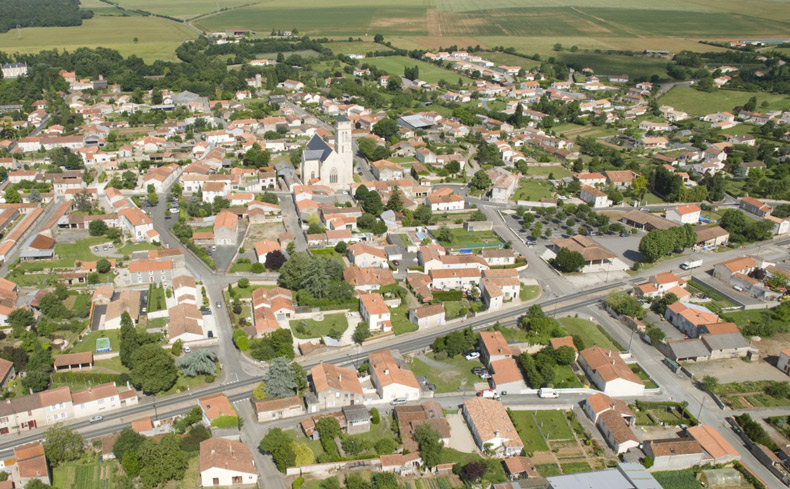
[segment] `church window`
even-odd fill
[[[338,173],[336,168],[332,168],[330,174],[330,184],[334,184],[338,182]]]
[[[315,177],[315,171],[312,171],[311,174],[310,180],[314,179]]]

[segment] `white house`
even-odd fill
[[[382,400],[390,401],[395,399],[416,400],[420,398],[420,387],[416,377],[402,358],[396,358],[390,350],[383,350],[369,354],[369,361],[371,372],[371,380],[379,395]]]
[[[523,450],[524,446],[515,427],[510,419],[506,410],[499,401],[479,397],[475,397],[463,402],[463,414],[475,442],[481,451],[488,449],[502,456],[519,455]]]
[[[390,311],[382,296],[376,292],[369,294],[360,294],[360,313],[363,319],[368,323],[370,330],[375,331],[382,331],[387,332],[391,331],[392,327]]]
[[[443,325],[445,321],[445,312],[443,304],[439,303],[439,304],[426,305],[409,311],[409,318],[411,322],[419,327],[424,328]]]
[[[580,199],[590,204],[594,208],[608,207],[612,205],[612,202],[605,193],[597,189],[587,185],[582,185],[580,195]]]
[[[213,437],[200,443],[200,466],[201,484],[202,488],[211,487],[253,487],[257,485],[258,476],[252,454],[246,444],[241,442],[217,437]]]
[[[681,224],[698,224],[700,216],[701,210],[696,204],[687,204],[672,208],[667,209],[666,214],[666,218],[667,220]]]
[[[595,346],[580,352],[579,364],[597,388],[609,396],[638,396],[643,394],[645,388],[644,383],[629,367],[618,353]]]
[[[790,347],[781,351],[777,363],[777,368],[790,376]]]

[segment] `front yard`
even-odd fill
[[[312,319],[298,320],[290,320],[291,331],[296,338],[303,339],[317,338],[325,336],[329,336],[339,338],[348,329],[348,322],[344,313],[334,314],[324,315],[323,321],[317,321]]]
[[[550,198],[552,195],[549,184],[545,181],[530,179],[521,179],[519,182],[519,186],[511,200],[520,201],[518,200],[534,201],[538,201],[543,198]]]
[[[491,231],[467,231],[461,228],[447,229],[450,233],[450,240],[438,240],[444,246],[476,246],[497,244],[501,244],[501,240]]]
[[[443,360],[436,360],[433,353],[428,353],[424,358],[413,358],[409,364],[415,376],[427,376],[428,382],[436,385],[436,392],[440,393],[447,392],[456,392],[460,390],[473,391],[475,382],[485,382],[472,372],[472,368],[484,366],[479,360],[467,360],[461,355]]]
[[[618,344],[606,334],[600,326],[588,320],[572,317],[565,317],[558,320],[564,327],[568,334],[572,336],[577,335],[581,337],[586,348],[596,345],[616,352],[623,350],[622,346]]]

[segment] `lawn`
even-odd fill
[[[420,328],[408,319],[408,308],[403,304],[395,308],[390,309],[392,326],[394,334],[397,335],[416,331]]]
[[[237,262],[232,264],[230,268],[229,273],[234,273],[238,272],[247,273],[251,271],[252,263],[239,263]]]
[[[530,176],[543,176],[549,178],[559,179],[567,177],[572,176],[572,172],[564,167],[560,166],[529,166],[527,174]]]
[[[527,301],[531,300],[535,298],[540,294],[541,290],[540,285],[531,285],[527,286],[523,285],[521,287],[519,296],[521,301]]]
[[[301,339],[317,338],[327,336],[333,331],[340,336],[348,327],[348,322],[344,314],[333,314],[325,315],[323,321],[316,321],[312,319],[300,320],[291,320],[290,323],[291,330],[294,336]]]
[[[311,250],[311,252],[314,256],[318,256],[333,259],[339,262],[344,268],[346,265],[344,259],[344,255],[334,250],[334,248],[325,248],[323,249]]]
[[[445,309],[445,316],[447,320],[455,319],[463,315],[462,313],[464,308],[461,301],[449,301],[443,302]]]
[[[207,384],[214,382],[221,373],[221,370],[218,364],[216,372],[216,376],[199,375],[194,377],[187,377],[179,374],[176,384],[167,391],[161,392],[156,395],[157,397],[161,397],[201,387],[205,386]]]
[[[155,288],[153,284],[149,284],[149,289],[147,309],[148,312],[153,312],[160,311],[166,309],[165,289],[160,287],[156,287]]]
[[[152,16],[133,16],[129,17],[111,16],[98,16],[91,19],[84,20],[82,26],[66,27],[30,27],[21,29],[22,38],[18,39],[16,29],[0,34],[0,44],[4,51],[26,53],[56,48],[73,52],[80,47],[94,48],[99,46],[117,50],[124,56],[135,54],[148,62],[156,60],[175,60],[175,48],[185,41],[197,36],[185,26],[166,19]],[[136,37],[139,42],[133,42]]]
[[[388,57],[368,58],[361,61],[364,64],[368,64],[388,73],[393,76],[401,76],[404,72],[404,68],[417,66],[419,69],[419,79],[429,83],[438,83],[441,79],[454,84],[460,77],[466,82],[471,81],[467,78],[461,76],[457,73],[437,67],[437,66],[404,56],[386,56]]]
[[[519,182],[519,187],[513,195],[512,200],[517,201],[521,200],[530,201],[538,201],[543,198],[550,198],[552,194],[550,190],[547,182],[533,179],[521,179]]]
[[[109,242],[105,237],[90,237],[71,243],[66,243],[56,244],[55,248],[55,252],[60,258],[56,266],[65,267],[73,267],[75,260],[86,261],[93,261],[100,258],[92,253],[92,248],[96,246]]]
[[[754,309],[752,310],[743,310],[730,312],[726,313],[721,316],[725,321],[732,322],[742,327],[750,324],[751,323],[761,323],[763,320],[763,316],[766,310]]]
[[[659,105],[671,105],[676,109],[698,116],[721,111],[732,111],[735,106],[743,106],[752,96],[756,97],[758,110],[763,111],[771,109],[782,109],[787,110],[790,106],[790,96],[784,95],[777,95],[761,92],[753,92],[719,89],[709,93],[699,91],[689,87],[674,87],[659,99]],[[768,107],[761,107],[764,101],[768,101]]]
[[[548,440],[560,440],[573,439],[574,435],[566,419],[564,411],[554,410],[543,410],[535,412],[535,417],[541,430]]]
[[[119,352],[120,340],[120,330],[101,330],[99,331],[92,331],[82,338],[82,342],[74,344],[71,350],[72,353],[83,352],[92,352],[96,355],[96,340],[99,338],[105,337],[110,339],[111,349],[112,352]]]
[[[438,370],[434,365],[426,363],[418,358],[412,359],[410,366],[414,374],[418,376],[426,376],[429,382],[435,384],[437,393],[450,392],[458,392],[460,387],[464,386],[466,390],[472,390],[475,383],[483,381],[477,376],[471,372],[473,368],[482,366],[481,362],[477,360],[473,360],[469,361],[460,355],[441,361],[443,368]],[[427,354],[433,358],[433,354]]]
[[[448,229],[452,238],[448,241],[444,240],[438,240],[444,246],[459,246],[482,247],[486,245],[501,244],[501,240],[491,231],[467,231],[461,228]]]
[[[569,335],[580,335],[586,348],[595,345],[617,352],[621,351],[623,348],[615,343],[605,334],[600,326],[587,320],[578,318],[568,317],[558,319]]]
[[[122,247],[117,250],[119,254],[131,256],[135,251],[152,250],[160,249],[163,247],[155,245],[151,243],[128,243]]]
[[[554,387],[559,388],[578,388],[583,387],[578,378],[574,373],[571,367],[566,365],[561,366],[557,365],[555,368],[556,375],[555,373]]]
[[[480,455],[473,453],[465,453],[449,448],[444,448],[441,453],[440,463],[445,464],[454,462],[460,466],[464,466],[470,462],[475,461],[487,466],[488,468],[482,480],[492,483],[503,482],[507,480],[502,464],[498,462],[489,465]]]
[[[146,329],[155,329],[165,327],[168,321],[168,317],[158,317],[160,318],[147,319],[146,326],[145,324]]]
[[[515,426],[524,445],[525,450],[529,457],[531,453],[548,451],[549,448],[541,433],[532,411],[509,411],[510,418]]]
[[[632,371],[638,375],[641,380],[645,381],[645,388],[650,389],[655,389],[659,387],[648,375],[640,365],[636,364],[628,365]]]

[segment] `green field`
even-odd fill
[[[345,314],[330,314],[324,316],[323,321],[316,321],[312,319],[300,320],[294,320],[290,321],[291,330],[294,336],[301,339],[316,338],[329,335],[332,330],[341,335],[348,327],[348,323]]]
[[[522,285],[520,292],[520,299],[523,301],[528,301],[538,296],[541,290],[539,286],[535,285],[531,285],[527,286]]]
[[[513,195],[512,200],[519,201],[519,200],[538,201],[543,198],[551,198],[551,192],[549,189],[549,185],[546,181],[534,180],[530,179],[526,180],[523,179],[519,181],[519,187]]]
[[[534,417],[532,411],[510,411],[509,414],[515,426],[524,445],[524,449],[528,453],[540,452],[549,450],[548,446],[542,435]]]
[[[472,373],[473,367],[480,367],[483,365],[477,360],[468,361],[461,354],[457,356],[441,361],[443,368],[439,369],[428,363],[417,358],[411,359],[410,366],[414,374],[418,376],[426,376],[429,382],[436,385],[436,392],[440,393],[447,392],[457,392],[464,385],[466,390],[472,390],[474,383],[481,381],[478,376]]]
[[[118,50],[123,55],[135,54],[149,62],[157,59],[174,60],[176,47],[186,40],[196,38],[196,34],[183,25],[166,19],[149,16],[120,17],[116,16],[100,16],[84,21],[82,26],[68,27],[22,28],[22,39],[18,39],[16,30],[0,34],[0,51],[27,53],[56,48],[72,51],[80,47],[89,47],[94,48],[99,46]],[[136,44],[134,38],[139,39]]]
[[[351,42],[345,41],[339,41],[327,43],[324,46],[331,49],[334,54],[365,54],[369,52],[384,51],[390,50],[390,48],[382,44],[373,42],[372,40],[364,40]]]
[[[101,464],[95,463],[86,465],[73,463],[56,467],[53,471],[53,487],[60,489],[68,489],[73,487],[83,489],[100,489],[107,486],[108,480],[101,481]]]
[[[566,419],[563,411],[555,410],[544,410],[535,412],[536,420],[542,431],[548,440],[558,440],[573,439],[574,435]]]
[[[558,319],[569,335],[578,335],[583,339],[585,349],[595,345],[617,352],[623,349],[612,342],[602,331],[599,325],[584,319],[569,317]]]
[[[405,67],[419,66],[419,79],[429,83],[437,83],[442,79],[449,82],[455,82],[460,77],[457,73],[437,67],[437,66],[403,56],[387,56],[389,57],[368,58],[361,62],[376,67],[381,70],[388,72],[390,75],[397,76],[403,75]],[[468,78],[462,77],[466,82],[470,81]]]
[[[782,109],[787,110],[790,106],[790,96],[784,95],[775,95],[767,93],[757,93],[722,89],[707,93],[688,87],[674,87],[659,99],[660,105],[669,105],[693,115],[699,116],[720,111],[732,111],[735,106],[742,106],[753,96],[757,96],[757,104],[758,110],[775,109]],[[768,101],[768,108],[762,107],[764,101]]]
[[[71,350],[72,353],[83,352],[91,352],[96,353],[96,339],[105,337],[110,339],[111,349],[112,352],[119,352],[120,342],[120,330],[105,330],[101,331],[94,331],[84,336],[81,343],[76,343]]]
[[[491,231],[467,231],[461,228],[453,228],[449,230],[451,234],[451,240],[448,241],[438,240],[444,246],[469,246],[471,247],[485,245],[498,244],[502,241]]]
[[[128,9],[142,10],[161,15],[165,15],[178,18],[187,19],[193,18],[202,15],[212,13],[217,11],[217,6],[221,10],[238,7],[247,4],[254,3],[249,0],[166,0],[162,1],[156,0],[112,0],[122,7]],[[285,29],[291,27],[282,27]]]

